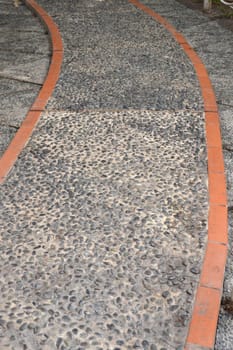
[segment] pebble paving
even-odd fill
[[[66,50],[62,73],[54,94],[34,134],[1,190],[0,197],[1,242],[0,279],[1,302],[0,309],[0,348],[4,350],[89,350],[123,350],[128,349],[179,350],[183,348],[204,251],[207,229],[207,176],[203,110],[199,88],[192,66],[178,46],[164,29],[125,1],[78,1],[76,6],[72,0],[54,2],[37,1],[52,15],[60,27]],[[101,27],[108,34],[102,39]]]
[[[131,108],[136,109],[144,108],[162,110],[186,109],[190,108],[198,110],[202,109],[202,100],[195,73],[191,64],[180,47],[176,44],[167,31],[141,11],[124,1],[115,3],[111,0],[100,1],[96,0],[84,1],[79,1],[77,7],[72,0],[68,0],[64,8],[58,4],[55,12],[53,3],[41,2],[55,20],[61,31],[64,42],[65,53],[64,60],[65,69],[63,69],[56,91],[48,106],[50,108],[76,110],[87,108],[108,108],[113,109]]]
[[[220,117],[224,157],[227,181],[228,203],[229,237],[229,254],[226,269],[222,302],[216,336],[215,350],[233,350],[233,279],[232,268],[233,264],[232,241],[233,215],[232,217],[233,199],[233,137],[232,139],[233,129],[232,119],[233,111],[233,103],[232,94],[233,88],[232,84],[233,78],[233,32],[218,25],[218,18],[211,20],[199,12],[193,11],[178,3],[171,0],[164,1],[142,0],[142,2],[166,17],[177,29],[181,31],[200,57],[207,68],[212,83],[216,94]]]
[[[205,155],[203,143],[203,122],[201,113],[183,111],[174,113],[146,111],[113,111],[56,112],[45,114],[40,126],[7,183],[3,187],[1,198],[1,212],[7,219],[2,228],[1,259],[1,325],[2,329],[1,348],[26,349],[182,349],[193,298],[193,293],[199,278],[200,263],[206,232],[206,221],[199,203],[206,200],[205,171]]]

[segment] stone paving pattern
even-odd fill
[[[179,46],[160,25],[124,0],[41,1],[40,3],[53,17],[61,31],[65,48],[64,62],[60,80],[37,129],[2,188],[0,195],[1,234],[0,287],[1,293],[0,326],[0,349],[37,350],[119,349],[179,350],[183,348],[204,251],[207,231],[207,181],[203,107],[198,83],[192,66]]]
[[[233,332],[233,273],[232,266],[233,262],[232,239],[233,215],[232,217],[233,195],[233,179],[232,175],[233,171],[233,140],[232,136],[233,128],[232,120],[233,110],[233,63],[232,59],[233,55],[233,33],[217,24],[218,20],[210,20],[199,12],[188,9],[184,6],[173,1],[167,0],[165,5],[163,1],[144,0],[143,2],[168,19],[177,29],[183,33],[186,38],[196,51],[207,68],[210,77],[215,90],[219,109],[222,135],[224,157],[227,180],[228,200],[229,213],[228,217],[229,221],[229,253],[225,277],[223,296],[223,303],[220,314],[216,339],[215,350],[232,350]]]
[[[181,49],[164,29],[154,21],[149,19],[147,15],[133,7],[128,5],[126,1],[114,2],[107,0],[103,1],[93,0],[84,2],[79,0],[75,6],[73,1],[68,0],[64,7],[62,2],[56,3],[56,13],[55,20],[61,30],[65,48],[64,69],[61,74],[60,81],[54,95],[47,108],[54,108],[74,110],[89,108],[108,108],[112,109],[133,108],[153,108],[159,110],[172,110],[189,108],[200,110],[202,102],[195,74],[190,63]],[[47,9],[53,11],[54,2],[50,3],[43,2]],[[59,13],[69,13],[69,15],[59,16]]]
[[[53,109],[57,110],[62,109],[67,110],[65,117],[68,110],[73,111],[70,115],[73,119],[80,109],[85,108],[116,108],[120,109],[135,108],[142,108],[163,110],[164,109],[196,109],[195,116],[200,119],[198,112],[201,108],[201,99],[197,92],[198,88],[193,71],[189,68],[189,62],[184,58],[181,59],[182,63],[175,73],[174,66],[182,55],[181,50],[174,43],[166,32],[160,31],[161,27],[155,24],[144,22],[139,30],[143,36],[143,24],[147,29],[144,33],[149,32],[152,36],[148,38],[148,45],[143,47],[144,37],[143,38],[141,48],[141,53],[144,49],[148,58],[143,58],[139,63],[140,45],[137,41],[137,34],[132,32],[139,21],[138,17],[142,19],[143,15],[137,11],[132,10],[136,16],[132,27],[131,34],[135,39],[131,49],[133,54],[129,66],[132,73],[127,76],[134,80],[133,91],[128,92],[132,86],[127,87],[127,82],[124,78],[128,71],[127,66],[128,62],[125,56],[128,50],[124,54],[124,48],[130,46],[130,33],[128,33],[127,19],[125,15],[125,23],[121,17],[121,25],[129,39],[124,38],[125,42],[125,46],[123,46],[123,39],[119,40],[118,35],[113,34],[109,29],[112,22],[109,21],[108,27],[105,27],[106,41],[110,38],[111,42],[111,50],[105,42],[100,40],[104,33],[99,33],[99,40],[95,28],[92,28],[92,22],[88,28],[95,39],[91,43],[91,35],[87,43],[84,37],[83,26],[89,23],[86,19],[86,13],[81,12],[84,3],[79,1],[76,5],[77,12],[73,12],[72,2],[68,1],[63,3],[59,2],[54,7],[54,2],[41,1],[44,7],[48,9],[61,29],[63,24],[62,18],[58,19],[61,13],[61,8],[67,15],[72,8],[73,16],[65,25],[62,34],[64,38],[66,50],[65,62],[60,82],[54,95],[49,104],[49,110]],[[232,196],[232,152],[233,148],[232,141],[232,124],[231,119],[233,106],[232,101],[232,72],[233,68],[232,63],[232,33],[227,30],[220,27],[216,21],[211,21],[200,14],[188,9],[174,1],[166,1],[152,0],[143,2],[162,14],[179,30],[183,33],[198,53],[207,67],[216,92],[218,103],[220,109],[224,152],[228,183],[230,238],[232,233],[232,217],[231,213],[233,197]],[[9,227],[6,231],[10,235],[19,236],[21,231],[24,232],[31,231],[33,227],[39,225],[39,219],[33,221],[33,216],[39,215],[37,206],[27,210],[26,201],[30,202],[31,196],[22,186],[18,194],[14,193],[18,186],[18,176],[24,177],[23,172],[30,170],[33,174],[34,165],[30,162],[24,163],[24,155],[17,166],[17,168],[21,166],[21,170],[16,177],[11,176],[12,185],[8,184],[5,188],[10,188],[0,195],[9,199],[5,201],[7,209],[4,208],[4,217],[10,215],[11,223],[15,228],[12,231]],[[223,305],[222,311],[220,315],[215,350],[232,350],[232,333],[233,319],[230,308]],[[149,78],[145,78],[147,72],[141,73],[141,64],[148,65],[150,74],[154,72],[156,60],[167,71],[159,75],[159,78],[163,83],[164,90],[155,78],[151,87],[154,89],[154,101],[150,95],[150,83]],[[28,335],[30,327],[25,327],[24,336],[22,331],[18,331],[19,327],[13,328],[11,337],[17,337],[13,346],[16,348],[23,348],[23,342],[40,341],[37,337]],[[230,250],[226,275],[224,293],[224,299],[227,299],[232,293],[232,255]],[[97,11],[99,8],[100,14],[107,1],[100,2],[88,1],[86,5],[91,23],[94,16],[91,16],[91,10]],[[107,76],[109,80],[113,76],[109,74],[113,63],[115,72],[120,74],[121,82],[117,83],[114,78],[108,86],[101,85]],[[49,148],[40,153],[39,146],[33,156],[39,153],[38,160],[39,165],[43,159],[46,163],[46,154],[49,154]],[[19,232],[18,214],[9,215],[18,211],[25,213],[27,219],[19,225],[22,227]],[[124,1],[117,2],[123,10],[131,13],[130,22],[133,21],[134,16],[132,16],[131,9]],[[40,185],[40,176],[37,182],[28,176],[26,182],[38,185],[37,194],[44,187]],[[194,91],[193,96],[187,97],[183,91],[189,88],[190,77]],[[158,44],[159,37],[168,40],[169,44],[165,49]],[[167,83],[165,77],[171,77],[171,81],[176,89],[172,95],[167,81]],[[78,28],[77,35],[79,38],[72,47],[72,42],[69,37],[74,34],[76,28]],[[14,198],[20,198],[24,198],[24,204],[21,210],[18,204],[18,209]],[[135,84],[140,84],[145,80],[147,84],[143,96],[141,87],[135,87]],[[67,85],[67,91],[64,93],[61,87],[69,80],[73,82],[74,86]],[[112,60],[117,55],[122,61],[125,73],[121,73],[121,66],[117,60]],[[58,165],[65,172],[67,166],[64,166],[65,160],[60,161]],[[4,14],[3,18],[7,26],[12,22]],[[59,120],[62,116],[61,111],[50,112],[55,114]],[[117,89],[117,100],[114,100],[111,96],[115,89]],[[98,20],[101,25],[101,29],[104,24],[103,19],[99,13]],[[31,60],[30,56],[32,53],[28,45],[28,56],[27,64]],[[110,116],[115,113],[118,117],[122,111],[111,111]],[[12,111],[12,103],[11,101],[9,112],[3,114],[9,116]],[[1,62],[4,62],[5,51],[1,52]],[[24,24],[31,21],[31,17],[24,18]],[[128,104],[125,104],[125,91],[127,91]],[[97,81],[91,81],[91,73],[95,76]],[[103,117],[104,111],[97,111],[97,114]],[[70,193],[64,182],[64,187],[63,191]],[[164,344],[164,348],[168,349],[173,346]],[[63,346],[60,339],[59,340],[57,346]],[[13,48],[17,47],[12,37]],[[44,340],[43,349],[46,349],[46,341]],[[67,28],[67,26],[70,31],[65,38]],[[7,329],[1,322],[2,330]],[[48,46],[47,41],[43,41],[43,45]],[[147,346],[145,342],[144,345],[139,345],[138,348]],[[111,17],[109,12],[109,17],[113,22],[114,16]],[[108,63],[108,70],[105,65],[106,59]],[[2,7],[6,1],[0,1]],[[102,50],[99,49],[99,41],[102,46]],[[43,201],[41,201],[39,207],[43,207]],[[35,306],[33,312],[39,312]],[[116,22],[120,21],[118,13]],[[54,211],[53,207],[50,202],[51,207],[50,211]],[[31,188],[30,191],[35,193],[35,189]],[[40,53],[40,48],[38,47],[37,55]],[[82,67],[82,75],[78,68]],[[44,175],[51,173],[49,169]],[[14,68],[8,70],[14,73]],[[183,76],[188,74],[188,80]],[[154,113],[161,118],[160,113]],[[40,347],[34,344],[35,349]],[[86,111],[88,118],[90,112]],[[53,345],[48,345],[49,350]],[[114,57],[110,56],[114,51]],[[145,76],[139,77],[139,73]],[[71,80],[72,75],[76,78]],[[60,205],[56,202],[55,207]],[[157,26],[155,32],[152,30]],[[166,58],[166,52],[168,52],[168,57]],[[31,155],[26,154],[29,159]],[[37,31],[41,31],[38,26]],[[170,58],[172,64],[169,65]],[[2,82],[7,81],[2,78]],[[169,97],[165,94],[169,92]],[[17,97],[13,102],[17,102]],[[50,119],[50,114],[46,115]],[[21,199],[17,201],[21,204]],[[21,53],[17,51],[18,56]],[[76,87],[76,81],[79,83]],[[15,311],[18,309],[15,305]],[[179,113],[175,116],[178,118]],[[160,33],[156,38],[156,34]],[[95,44],[95,48],[91,45]],[[160,72],[156,72],[157,76]],[[117,33],[119,29],[117,26]],[[116,104],[111,105],[112,102]],[[15,207],[13,211],[12,206]],[[31,344],[29,347],[33,348]],[[107,15],[105,19],[107,21]]]
[[[48,112],[44,116],[40,126],[4,188],[1,210],[8,218],[3,228],[1,251],[2,331],[1,345],[5,348],[28,349],[182,349],[193,298],[193,291],[199,278],[200,260],[206,233],[206,221],[199,203],[205,201],[206,191],[200,171],[205,172],[205,154],[202,140],[203,120],[199,113],[180,112],[130,111],[92,111],[79,112]]]

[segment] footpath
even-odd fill
[[[1,252],[0,269],[0,348],[20,350],[121,350],[130,349],[167,350],[182,350],[185,346],[207,243],[209,202],[204,106],[201,90],[194,67],[180,45],[161,24],[126,0],[52,0],[37,0],[38,4],[50,15],[59,28],[64,46],[64,56],[60,77],[53,93],[30,140],[2,185],[0,193]],[[0,19],[4,24],[1,29],[1,64],[0,76],[1,88],[0,129],[2,154],[40,90],[50,62],[49,38],[42,25],[23,4],[17,10],[7,0],[0,0]],[[141,2],[163,16],[186,38],[206,65],[215,90],[221,121],[224,155],[228,181],[229,235],[231,239],[233,195],[232,186],[233,149],[231,133],[233,66],[233,33],[173,0],[145,0]],[[232,350],[233,318],[227,306],[221,308],[216,339],[215,350]],[[227,305],[233,286],[230,249],[223,296]],[[187,344],[187,350],[206,350],[215,347],[203,345]],[[206,323],[206,338],[210,327]]]

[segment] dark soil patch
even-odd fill
[[[203,0],[175,0],[177,1],[192,9],[200,12],[209,18],[209,19],[214,20],[220,24],[222,26],[232,31],[233,31],[233,10],[226,6],[221,4],[214,1],[212,7],[211,11],[207,12],[203,12]]]
[[[231,314],[233,314],[233,302],[232,298],[228,297],[223,297],[221,303],[222,306],[224,310]]]

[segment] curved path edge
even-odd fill
[[[214,349],[216,332],[220,306],[227,254],[228,237],[227,226],[227,198],[226,185],[220,128],[219,117],[215,94],[210,81],[206,68],[193,48],[189,45],[184,36],[180,33],[163,17],[137,0],[129,0],[129,2],[152,17],[166,28],[183,49],[193,65],[200,84],[204,105],[206,140],[208,163],[208,182],[209,204],[208,227],[208,236],[205,254],[197,290],[185,345],[185,350],[207,350]]]
[[[0,160],[0,185],[4,182],[7,176],[17,160],[21,152],[24,148],[29,140],[40,118],[41,114],[44,110],[47,103],[54,89],[60,74],[61,67],[63,56],[63,46],[61,36],[57,27],[50,16],[33,0],[25,0],[26,6],[38,16],[46,27],[50,36],[52,47],[52,55],[50,64],[47,75],[45,79],[42,87],[38,95],[29,110],[19,129]]]

